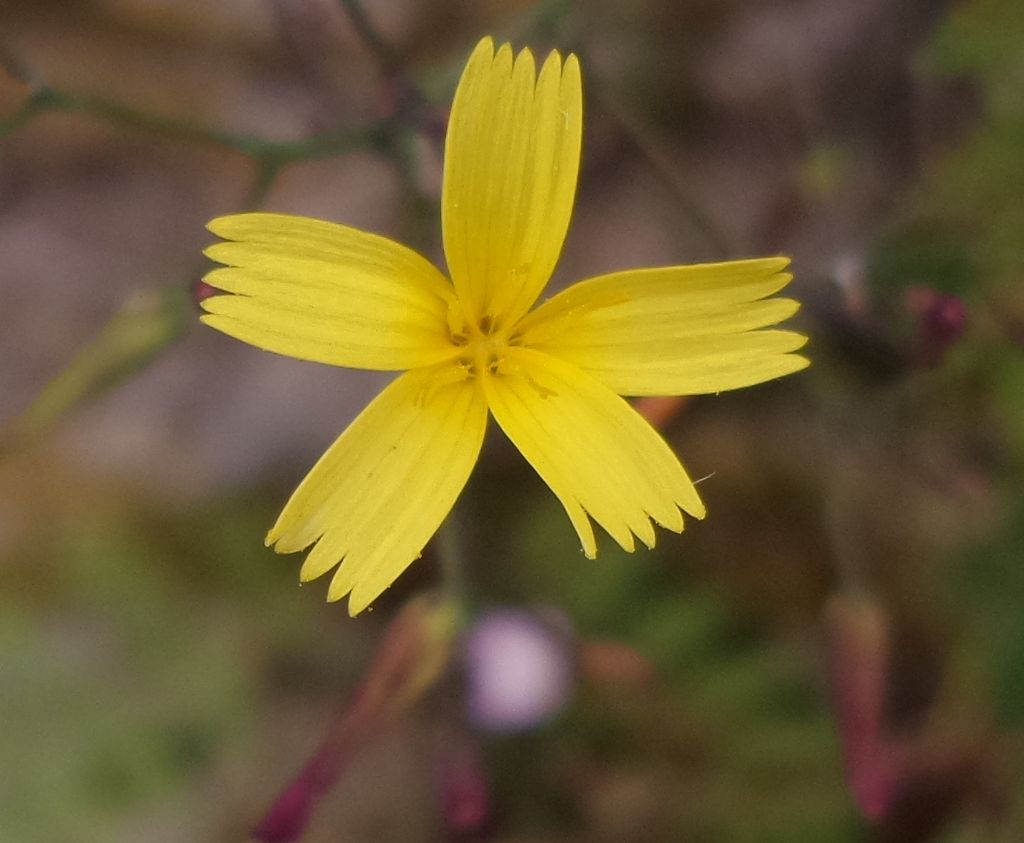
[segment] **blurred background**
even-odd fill
[[[362,678],[382,669],[374,650],[408,601],[440,580],[432,549],[363,617],[324,603],[325,584],[297,587],[298,559],[265,551],[262,537],[296,482],[388,378],[274,357],[204,328],[196,318],[210,217],[256,207],[322,217],[392,236],[440,261],[438,198],[446,111],[464,59],[482,34],[577,53],[583,61],[586,123],[578,207],[553,287],[615,268],[790,254],[812,368],[778,382],[719,396],[644,404],[700,485],[710,516],[677,536],[661,530],[656,551],[622,555],[604,535],[598,560],[586,561],[557,501],[495,429],[456,513],[478,627],[459,643],[447,676],[394,717],[375,720],[339,752],[338,781],[292,829],[260,827],[259,839],[325,841],[1016,841],[1024,839],[1024,256],[1024,6],[1014,0],[782,0],[618,0],[460,3],[453,0],[10,0],[0,3],[0,696],[0,841],[244,841],[349,707]],[[531,714],[500,683],[515,664],[542,698]]]

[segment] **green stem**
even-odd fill
[[[359,37],[363,40],[374,55],[381,71],[384,76],[389,77],[396,75],[401,68],[401,60],[396,50],[383,39],[375,26],[370,19],[360,0],[339,0]]]
[[[0,436],[0,453],[47,432],[67,412],[93,398],[138,372],[181,335],[191,312],[191,299],[182,286],[168,286],[138,292],[125,301],[96,337],[81,348],[73,359],[42,390],[32,403]]]
[[[382,120],[361,126],[323,133],[293,141],[273,141],[249,135],[227,132],[199,125],[188,121],[150,113],[106,98],[84,94],[76,94],[42,85],[33,93],[17,112],[0,122],[0,138],[26,124],[41,113],[85,113],[112,124],[160,134],[183,141],[226,149],[262,162],[268,162],[278,168],[292,162],[332,156],[358,148],[376,146],[389,127],[389,120]]]
[[[571,10],[571,0],[542,0],[524,10],[505,34],[512,41],[528,41],[535,38],[557,40],[561,40],[558,36]]]
[[[454,608],[458,623],[464,622],[469,610],[469,591],[467,573],[467,561],[464,548],[462,529],[462,520],[459,514],[459,508],[457,504],[440,527],[435,538],[435,548],[440,561],[442,580],[442,589],[449,602]]]
[[[658,174],[671,193],[676,203],[692,226],[707,243],[715,258],[722,259],[732,254],[728,237],[703,209],[690,193],[685,179],[671,162],[661,145],[638,120],[633,117],[607,90],[591,81],[590,88],[606,112],[614,120],[639,153]]]

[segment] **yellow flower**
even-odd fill
[[[652,520],[675,533],[683,530],[682,510],[699,519],[706,513],[695,487],[665,441],[620,396],[714,393],[772,379],[804,368],[808,360],[793,353],[806,342],[797,332],[763,329],[790,317],[799,306],[790,299],[769,298],[789,282],[786,258],[620,271],[580,282],[531,310],[556,265],[570,219],[578,174],[582,123],[581,81],[577,57],[550,53],[537,75],[531,51],[514,52],[485,38],[474,50],[456,91],[446,142],[441,227],[449,278],[418,254],[390,240],[337,224],[291,216],[255,212],[218,218],[208,228],[222,239],[206,253],[224,266],[208,273],[207,283],[230,294],[205,299],[203,322],[232,336],[276,353],[340,366],[404,372],[385,388],[317,462],[288,502],[266,539],[281,553],[311,549],[300,571],[305,582],[336,568],[327,594],[330,601],[349,595],[349,613],[360,613],[415,560],[453,506],[478,458],[489,413],[547,483],[566,510],[588,558],[597,555],[592,518],[625,550],[634,550],[634,535],[650,548],[656,540]]]

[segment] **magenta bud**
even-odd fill
[[[440,772],[442,817],[447,830],[457,836],[471,835],[480,830],[490,817],[491,809],[490,786],[477,749],[467,737],[452,740],[445,751]]]
[[[886,816],[892,804],[902,771],[902,748],[886,735],[884,725],[885,692],[889,661],[889,629],[884,613],[877,603],[866,597],[837,596],[831,599],[826,608],[832,697],[844,754],[847,779],[852,795],[865,817],[876,822]]]
[[[299,839],[304,831],[318,799],[330,790],[357,754],[380,735],[385,727],[410,709],[448,668],[456,627],[454,606],[444,598],[427,594],[411,600],[389,624],[362,681],[349,702],[339,713],[320,745],[301,771],[277,799],[253,833],[253,838],[262,843],[289,843]]]
[[[220,293],[218,289],[209,284],[204,280],[197,280],[191,284],[191,291],[194,303],[198,304],[204,300]]]
[[[927,287],[916,287],[908,290],[905,298],[907,309],[917,318],[917,342],[916,357],[920,365],[931,367],[939,365],[948,349],[966,332],[968,314],[966,306],[962,299],[954,295],[940,292]]]
[[[252,839],[261,843],[291,843],[300,839],[310,819],[315,795],[309,779],[299,778],[280,796],[252,834]]]

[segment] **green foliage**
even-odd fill
[[[104,517],[55,522],[48,546],[37,549],[34,565],[48,566],[51,576],[34,604],[17,593],[0,599],[0,660],[4,665],[4,681],[0,691],[0,721],[18,726],[0,734],[0,752],[8,771],[0,795],[0,839],[60,843],[70,840],[112,839],[125,832],[125,819],[155,806],[176,802],[201,781],[215,778],[225,758],[244,754],[251,741],[268,668],[314,637],[316,620],[278,560],[252,540],[251,522],[266,515],[265,508],[227,501],[210,511],[154,521]],[[189,552],[180,553],[175,534],[188,540]],[[247,596],[247,601],[225,601],[227,594]]]
[[[1024,159],[1019,152],[1024,146],[1024,98],[1019,94],[1024,86],[1024,53],[1020,48],[1020,34],[1024,29],[1024,9],[1013,0],[980,0],[956,5],[923,58],[923,67],[931,74],[963,77],[980,89],[984,119],[973,128],[965,142],[942,162],[925,188],[920,207],[923,216],[954,227],[968,244],[984,273],[981,282],[1018,280],[1024,269],[1024,245],[1019,232],[1024,231]]]
[[[567,786],[558,776],[524,777],[523,765],[534,771],[603,768],[609,777],[651,776],[650,788],[674,794],[644,818],[651,830],[635,839],[658,840],[820,841],[853,839],[859,827],[843,783],[835,728],[819,676],[819,655],[758,629],[740,626],[727,598],[681,572],[677,552],[626,554],[605,541],[597,560],[586,560],[577,549],[556,503],[538,497],[518,527],[511,527],[502,571],[516,571],[520,599],[539,599],[565,610],[582,637],[626,643],[654,664],[658,679],[643,688],[586,685],[571,710],[539,737],[500,740],[494,754],[503,802],[524,826],[558,823],[577,829],[596,823],[589,833],[613,839],[596,818],[597,807],[578,794],[574,802],[545,800],[544,793]]]

